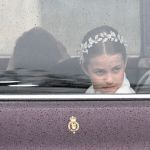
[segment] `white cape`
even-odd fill
[[[135,93],[135,92],[130,86],[130,84],[127,78],[126,79],[126,75],[124,75],[124,79],[122,85],[115,93],[118,94],[126,94]],[[87,89],[85,93],[88,94],[102,94],[99,92],[95,92],[94,87],[93,89],[93,85],[91,86]]]

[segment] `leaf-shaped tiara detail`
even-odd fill
[[[83,53],[89,54],[88,53],[88,49],[92,47],[94,46],[92,45],[99,43],[99,42],[106,43],[108,41],[116,42],[120,42],[122,44],[126,47],[127,47],[127,43],[126,45],[123,38],[124,37],[119,34],[116,35],[115,32],[111,31],[109,32],[111,33],[102,32],[98,34],[95,35],[94,38],[90,37],[86,42],[81,44],[81,47],[80,54],[81,52],[80,56],[81,62],[83,59]]]
[[[126,47],[127,46],[124,42],[123,36],[122,36],[119,34],[116,35],[115,32],[111,31],[109,32],[111,33],[101,32],[103,33],[96,34],[94,38],[90,37],[86,42],[81,44],[81,49],[83,53],[88,53],[88,48],[90,48],[95,44],[96,44],[100,42],[105,43],[108,41],[116,42],[120,42],[122,44]]]

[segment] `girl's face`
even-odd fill
[[[86,71],[91,80],[91,81],[96,92],[105,93],[103,94],[111,93],[115,93],[121,86],[123,82],[124,76],[125,67],[126,65],[123,59],[121,54],[116,54],[110,55],[105,54],[101,55],[91,58]]]

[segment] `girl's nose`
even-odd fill
[[[115,81],[113,81],[113,77],[111,73],[108,73],[106,76],[106,82],[107,84],[111,84]]]

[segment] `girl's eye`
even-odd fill
[[[96,70],[94,73],[99,76],[101,76],[105,74],[106,72],[103,70]]]
[[[118,67],[114,67],[112,71],[115,73],[117,73],[121,70],[121,66],[116,66]]]

